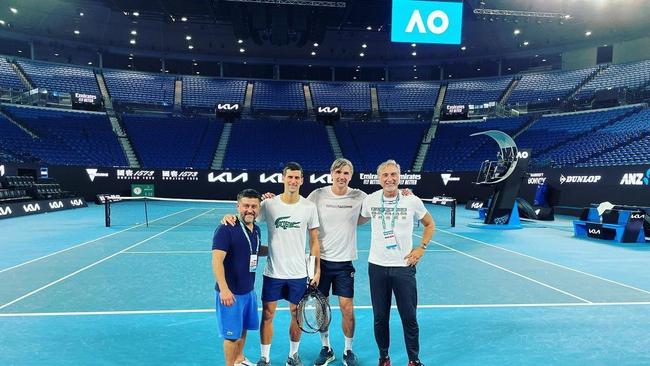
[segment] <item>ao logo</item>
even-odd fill
[[[449,19],[446,13],[439,10],[435,10],[428,15],[426,23],[427,27],[431,33],[436,34],[442,34],[448,29],[449,25]],[[415,10],[412,14],[411,18],[406,28],[405,32],[412,33],[416,25],[419,33],[426,33],[426,32],[423,20],[419,10]],[[438,26],[434,23],[438,18],[440,21],[440,25]]]
[[[528,159],[529,157],[529,153],[526,151],[518,151],[517,154],[517,158],[520,159]]]
[[[407,0],[393,0],[391,38],[393,42],[425,43],[446,44],[460,44],[461,39],[463,4],[462,2],[450,2]]]

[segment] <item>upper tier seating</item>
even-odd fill
[[[314,108],[328,106],[332,107],[337,106],[341,108],[343,113],[348,112],[369,112],[371,109],[370,86],[368,83],[358,82],[336,83],[314,82],[310,84],[312,95]]]
[[[650,81],[650,60],[623,64],[615,64],[610,66],[604,70],[593,79],[584,85],[576,95],[575,99],[589,99],[593,97],[596,90],[601,89],[624,87],[635,88],[641,87]]]
[[[172,107],[174,102],[174,84],[175,78],[171,76],[128,71],[110,70],[105,70],[103,73],[105,81],[113,102],[129,104],[140,104],[153,106]]]
[[[528,74],[524,74],[506,103],[511,105],[524,103],[533,104],[540,104],[560,101],[568,96],[568,94],[597,69],[595,68],[589,68],[570,71],[543,72]]]
[[[218,79],[205,77],[183,76],[182,102],[183,106],[214,109],[217,103],[222,103],[239,104],[243,106],[247,82],[244,80]]]
[[[445,104],[464,104],[477,105],[492,102],[498,102],[512,80],[512,77],[500,77],[498,78],[482,79],[455,81],[450,81],[447,88],[444,101]]]
[[[434,110],[440,87],[440,84],[429,82],[404,82],[400,83],[385,83],[377,84],[377,91],[380,112],[422,112]]]
[[[255,81],[253,90],[252,103],[253,109],[260,110],[295,111],[304,111],[306,108],[305,97],[302,83],[296,82],[272,81]]]
[[[18,60],[17,62],[34,85],[35,87],[47,89],[49,92],[86,93],[100,95],[99,87],[95,78],[94,72],[90,69],[82,67],[47,63],[23,60]]]

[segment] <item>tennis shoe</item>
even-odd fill
[[[270,366],[271,364],[267,360],[265,357],[261,357],[259,361],[257,362],[256,366]]]
[[[300,358],[297,352],[292,356],[287,357],[286,366],[303,366],[303,363]]]
[[[391,362],[389,357],[384,357],[386,358],[380,358],[379,361],[378,366],[391,366]]]
[[[343,365],[346,366],[357,366],[360,364],[359,363],[356,356],[352,351],[353,350],[349,350],[343,354]]]
[[[244,359],[238,363],[234,363],[234,366],[257,366],[253,362],[249,360],[245,357],[244,358]]]
[[[333,351],[330,347],[324,346],[321,350],[317,359],[315,360],[314,365],[317,366],[324,366],[335,360],[335,357]]]

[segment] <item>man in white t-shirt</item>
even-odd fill
[[[371,220],[371,244],[369,258],[369,280],[374,320],[374,332],[380,355],[379,366],[390,366],[390,360],[388,351],[390,343],[389,323],[392,293],[395,295],[399,314],[402,321],[405,342],[410,366],[422,366],[419,357],[419,328],[417,320],[417,298],[416,265],[424,254],[427,246],[433,234],[435,223],[420,199],[414,195],[406,196],[401,195],[398,188],[400,181],[400,167],[395,160],[389,160],[379,165],[377,172],[382,189],[367,196],[362,206],[361,215]],[[419,247],[413,248],[413,229],[414,219],[418,220],[425,226]]]
[[[319,290],[328,297],[331,289],[332,294],[338,296],[340,308],[342,313],[342,326],[345,339],[345,346],[342,357],[344,366],[358,366],[358,361],[352,350],[352,342],[355,326],[353,307],[355,269],[351,261],[357,260],[357,248],[356,241],[357,225],[363,201],[367,195],[362,191],[348,186],[353,174],[353,164],[346,158],[337,158],[331,166],[332,185],[315,190],[306,198],[316,204],[320,222],[319,233],[319,240],[321,244],[321,273]],[[314,362],[314,366],[322,366],[327,365],[335,359],[334,353],[330,345],[329,332],[321,333],[322,348],[318,357]]]
[[[310,240],[310,255],[316,257],[316,268],[310,284],[317,286],[320,278],[320,247],[318,237],[319,220],[315,205],[299,195],[299,190],[303,182],[303,171],[300,165],[292,162],[287,164],[283,170],[284,191],[281,195],[263,201],[258,219],[267,223],[268,233],[268,259],[264,272],[262,293],[263,311],[260,331],[261,343],[261,356],[257,366],[270,366],[270,350],[273,333],[273,320],[278,300],[284,299],[290,302],[291,317],[290,330],[290,351],[286,362],[286,366],[303,366],[298,353],[301,331],[296,321],[296,308],[306,289],[308,272],[305,258],[306,236],[308,232]]]

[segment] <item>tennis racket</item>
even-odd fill
[[[312,256],[306,257],[307,277],[307,288],[297,307],[297,315],[296,317],[298,325],[303,332],[308,333],[327,332],[331,321],[331,310],[328,299],[319,291],[317,287],[310,284],[315,274],[316,264],[316,257]]]
[[[297,307],[297,321],[298,325],[303,332],[308,333],[326,332],[328,329],[331,322],[331,308],[327,298],[314,286],[308,285],[307,289],[303,297],[300,301]]]

